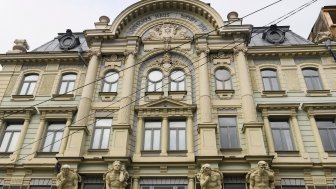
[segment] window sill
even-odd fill
[[[99,96],[101,97],[102,101],[113,101],[117,95],[119,93],[115,92],[99,92]]]
[[[327,155],[331,157],[336,157],[336,151],[324,151],[329,154]]]
[[[299,157],[301,156],[299,151],[276,151],[276,153],[277,153],[279,157]]]
[[[235,91],[233,90],[215,90],[215,92],[220,99],[231,99]]]
[[[161,98],[164,94],[164,92],[162,91],[155,91],[151,92],[145,92],[146,100],[157,100]]]
[[[262,96],[265,97],[283,97],[287,96],[287,94],[285,90],[279,90],[275,91],[262,91]]]
[[[168,95],[173,99],[178,100],[182,100],[186,97],[187,93],[187,91],[168,91]]]
[[[242,150],[242,148],[220,148],[220,151],[225,152],[241,152]]]
[[[74,100],[74,94],[53,94],[52,97],[54,101],[58,101],[69,100]]]
[[[37,152],[37,157],[42,158],[52,158],[56,157],[56,154],[60,153],[58,152]]]
[[[86,151],[91,152],[107,152],[110,150],[108,149],[89,149]]]
[[[34,95],[12,95],[12,100],[19,101],[27,101],[34,100]]]
[[[13,155],[13,152],[0,152],[0,159],[3,158],[9,158],[12,153]]]
[[[331,95],[331,91],[329,90],[307,90],[306,93],[307,96],[317,97],[322,96],[329,96]]]
[[[184,155],[189,151],[185,150],[169,150],[167,151],[169,155],[182,155],[183,154]]]

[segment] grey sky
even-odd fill
[[[80,32],[86,29],[93,29],[95,23],[101,15],[106,15],[113,21],[116,16],[123,10],[139,0],[56,0],[0,0],[0,21],[1,25],[0,46],[0,54],[4,53],[12,48],[14,39],[27,39],[30,46],[30,51],[52,39],[59,33],[64,32],[68,28],[75,32]],[[328,5],[336,5],[335,0],[319,0],[319,1],[278,25],[290,25],[292,30],[305,38],[307,38],[310,31],[320,11],[321,7]],[[276,1],[277,0],[204,0],[217,10],[224,20],[226,20],[226,16],[229,12],[234,11],[238,12],[240,17],[250,13],[264,6]],[[255,26],[263,26],[268,23],[285,14],[291,10],[312,0],[283,0],[282,2],[263,11],[244,19],[244,24],[251,24]]]

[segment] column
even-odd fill
[[[138,189],[139,187],[139,178],[137,177],[133,177],[132,189]]]
[[[253,94],[252,84],[249,72],[249,68],[248,63],[246,59],[245,53],[247,52],[247,48],[244,46],[239,46],[234,48],[235,56],[235,62],[237,66],[237,68],[239,79],[240,89],[242,104],[243,115],[244,119],[244,123],[250,123],[257,122],[257,117],[256,108],[254,103]]]
[[[65,148],[66,150],[67,141],[68,141],[67,139],[69,135],[69,126],[71,125],[72,121],[72,114],[71,112],[71,117],[68,117],[67,120],[66,125],[63,132],[63,136],[64,138],[63,137],[61,145],[60,147],[59,154],[64,154]]]
[[[162,131],[161,136],[161,154],[159,155],[163,156],[167,156],[169,154],[167,153],[168,147],[168,142],[169,130],[169,126],[168,119],[167,117],[163,117],[162,124],[161,133]]]
[[[100,51],[91,50],[90,53],[91,58],[88,66],[85,79],[84,86],[79,104],[78,109],[75,125],[69,127],[69,137],[67,137],[67,146],[64,153],[64,156],[72,156],[79,157],[82,153],[82,146],[85,141],[86,131],[87,127],[87,123],[91,108],[91,106],[94,90],[96,84],[96,80],[99,62]]]
[[[24,119],[23,127],[22,127],[19,138],[17,142],[17,144],[14,152],[10,157],[11,161],[15,161],[18,157],[20,153],[22,146],[24,142],[24,139],[26,135],[28,128],[31,117],[31,113],[30,111],[26,111]]]
[[[187,145],[188,155],[194,153],[194,148],[193,133],[193,119],[192,121],[193,117],[192,116],[188,116],[187,119]]]
[[[193,177],[188,177],[188,189],[194,189],[195,187],[195,181],[194,183],[195,178]]]
[[[144,131],[144,121],[143,117],[138,117],[138,121],[137,126],[136,143],[135,154],[139,155],[140,156],[143,143]]]
[[[123,125],[129,125],[130,123],[130,119],[132,107],[132,101],[133,91],[134,85],[133,87],[134,82],[135,68],[135,55],[136,51],[132,52],[127,52],[125,53],[126,57],[125,69],[123,76],[123,84],[120,97],[122,98],[121,102],[120,103],[120,108],[118,112],[118,124]]]
[[[272,134],[270,123],[268,118],[268,114],[267,114],[263,112],[262,117],[263,115],[264,124],[264,128],[266,136],[268,146],[268,150],[270,156],[271,155],[275,154],[274,144]]]
[[[297,114],[291,114],[291,120],[293,128],[293,130],[295,134],[296,141],[298,148],[299,151],[302,157],[306,159],[308,158],[308,154],[306,154],[306,153],[303,141],[299,127],[298,122],[296,115]],[[295,111],[294,109],[293,111]]]
[[[313,113],[309,113],[309,111],[308,110],[308,114],[310,122],[311,127],[313,132],[314,138],[315,144],[316,142],[317,147],[320,157],[320,158],[325,159],[329,158],[328,157],[328,152],[327,154],[324,150],[323,143],[322,143],[318,128],[315,118],[315,115]]]
[[[208,61],[208,54],[209,50],[207,49],[200,49],[199,52],[199,63],[198,67],[199,77],[199,84],[200,104],[200,113],[201,123],[208,123],[212,122],[211,112],[212,109],[210,97],[210,84],[209,80]]]
[[[37,153],[39,149],[38,149],[44,136],[43,137],[43,132],[45,128],[46,121],[45,120],[45,112],[41,113],[41,114],[39,126],[37,132],[37,136],[38,140],[34,143],[33,144],[31,154],[28,158],[28,160],[32,160],[36,155],[36,153]]]

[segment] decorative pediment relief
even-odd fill
[[[188,29],[180,25],[171,23],[165,23],[163,24],[157,25],[145,32],[142,38],[143,41],[162,41],[181,40],[189,40],[193,38],[193,33]]]
[[[190,115],[196,110],[196,106],[184,103],[172,99],[166,98],[165,98],[135,107],[135,110],[139,112],[139,115],[162,115],[160,116],[167,115],[179,116],[184,115]]]

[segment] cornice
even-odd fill
[[[278,110],[293,109],[297,110],[299,108],[300,104],[301,103],[282,103],[280,104],[258,104],[257,107],[258,110],[261,111],[264,109],[273,110]]]
[[[336,107],[336,103],[334,102],[331,102],[327,103],[304,103],[302,104],[302,108],[303,110],[307,110],[311,108],[316,109],[332,109],[336,111],[335,109]]]
[[[10,54],[0,54],[0,63],[7,63],[14,62],[27,63],[31,62],[32,63],[49,61],[47,62],[70,62],[79,61],[80,59],[78,52],[67,52],[51,53],[45,52],[47,53],[42,53],[30,52],[30,53]],[[86,58],[88,57],[87,54],[84,54],[83,57]]]
[[[324,45],[317,45],[313,44],[311,45],[304,45],[294,46],[296,45],[288,46],[270,46],[252,47],[248,47],[247,55],[251,57],[266,56],[299,56],[320,55],[329,55],[328,51]]]

